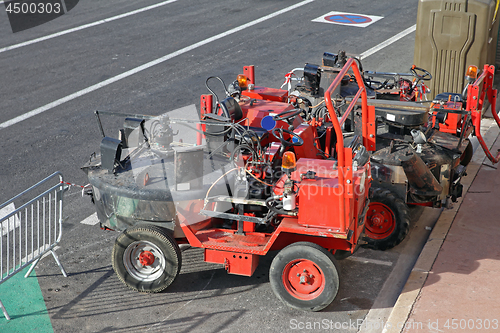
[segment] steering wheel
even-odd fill
[[[427,81],[432,79],[432,75],[426,70],[415,66],[416,65],[413,65],[410,70],[412,75],[416,77],[417,79]],[[417,73],[420,72],[421,74]]]
[[[296,116],[302,112],[302,109],[291,109],[293,110],[288,110],[280,112],[278,115],[274,116],[273,115],[273,120],[277,121],[284,120],[282,121],[288,120]]]
[[[272,131],[273,136],[279,140],[283,146],[299,146],[303,145],[304,142],[302,138],[295,133],[286,129],[280,128],[274,128]],[[292,137],[292,141],[288,141],[283,138],[283,133],[287,133],[288,134]],[[293,138],[297,139],[297,143],[293,141]]]

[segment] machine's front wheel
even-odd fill
[[[378,250],[384,250],[392,248],[397,245],[405,238],[409,231],[410,222],[408,206],[401,200],[388,190],[377,188],[371,189],[370,202],[366,215],[365,232],[366,247]]]
[[[272,262],[269,276],[271,287],[276,296],[287,305],[296,309],[310,311],[320,311],[332,303],[338,291],[339,283],[339,278],[337,269],[334,258],[330,252],[316,244],[308,242],[297,242],[286,247],[278,253]]]
[[[150,225],[143,225],[130,228],[122,232],[117,238],[114,245],[112,255],[112,263],[115,271],[120,280],[130,288],[137,291],[144,292],[153,293],[162,291],[172,283],[179,273],[181,266],[182,255],[178,245],[175,241],[164,229]]]

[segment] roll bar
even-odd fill
[[[358,99],[361,97],[362,119],[362,126],[363,144],[368,151],[375,151],[375,114],[374,107],[368,106],[366,88],[357,64],[354,58],[350,58],[346,63],[332,83],[325,92],[324,96],[326,105],[336,134],[337,140],[336,144],[338,165],[340,167],[345,167],[345,154],[343,134],[341,128],[348,116],[354,108]],[[337,118],[331,98],[331,94],[340,84],[342,79],[351,67],[355,77],[359,88],[340,121]]]
[[[368,151],[375,151],[375,137],[376,129],[375,106],[368,106],[366,88],[357,64],[354,58],[350,58],[346,63],[332,83],[325,92],[324,97],[337,139],[336,143],[337,159],[338,177],[339,185],[342,186],[342,193],[339,197],[339,213],[341,230],[345,230],[351,218],[350,202],[349,198],[353,197],[353,187],[352,148],[344,148],[344,143],[343,134],[341,127],[354,108],[358,99],[361,98],[362,120],[362,128],[363,144]],[[355,76],[359,88],[353,99],[349,104],[346,111],[340,120],[338,120],[331,98],[331,94],[340,84],[342,79],[351,68]]]

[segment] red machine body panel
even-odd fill
[[[353,216],[359,216],[361,208],[365,206],[358,200],[364,200],[363,194],[367,187],[369,180],[369,171],[364,167],[352,172],[353,186],[354,190],[339,185],[338,169],[336,167],[337,162],[334,160],[322,160],[302,158],[297,161],[297,169],[292,175],[292,179],[299,181],[302,177],[298,198],[299,208],[298,219],[298,223],[307,227],[324,228],[332,229],[331,231],[345,234],[350,230],[355,231],[354,221]],[[342,219],[339,218],[341,201],[341,197],[346,191],[349,192],[348,206],[353,206],[357,212],[354,214],[350,214],[346,224],[342,223]],[[308,171],[312,171],[316,173],[313,179],[308,179],[304,176]]]
[[[242,110],[243,114],[243,118],[248,118],[248,124],[244,121],[243,125],[249,125],[247,126],[262,128],[262,121],[264,117],[269,116],[275,116],[282,112],[292,110],[295,108],[293,106],[287,103],[273,101],[263,100],[259,100],[252,99],[250,100],[245,100],[240,102],[240,106]],[[284,121],[277,121],[275,127],[288,128],[288,123]],[[302,122],[300,116],[296,116],[292,124],[296,127]]]
[[[294,147],[295,152],[298,158],[309,158],[314,159],[319,157],[319,151],[317,147],[320,147],[319,141],[317,138],[317,133],[314,127],[306,123],[304,123],[295,128],[294,133],[301,137],[305,144],[298,146]]]
[[[339,201],[337,192],[342,190],[338,185],[338,179],[320,178],[303,181],[300,187],[299,194],[299,208],[298,223],[302,225],[327,228],[332,228],[336,231],[342,232],[341,227],[337,218],[338,214]]]
[[[250,98],[266,100],[281,102],[286,102],[288,95],[288,91],[279,89],[264,87],[256,86],[251,90],[243,90],[242,95],[250,97]]]

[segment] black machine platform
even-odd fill
[[[372,105],[375,106],[375,112],[377,117],[381,117],[381,120],[406,126],[416,126],[425,124],[427,122],[429,113],[429,107],[419,103],[402,101],[380,100],[368,100],[368,105]]]

